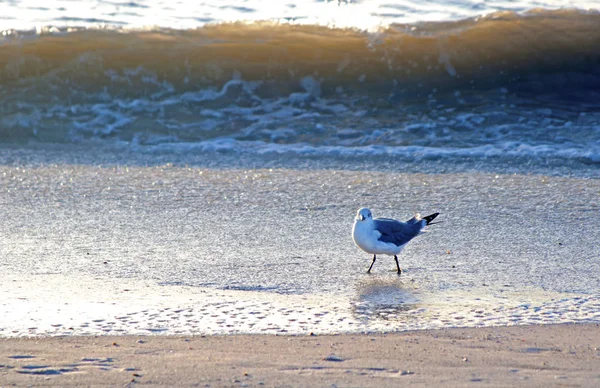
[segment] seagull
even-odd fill
[[[399,265],[397,256],[405,246],[409,242],[415,237],[423,233],[426,226],[432,224],[432,222],[440,213],[435,213],[425,217],[421,217],[418,213],[408,221],[403,222],[387,218],[373,218],[370,209],[366,208],[362,208],[358,210],[355,220],[352,233],[354,242],[359,248],[368,253],[373,254],[373,260],[367,272],[370,273],[375,262],[377,254],[393,255],[397,266],[397,273],[401,275],[401,270]]]

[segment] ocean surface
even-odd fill
[[[61,1],[45,2],[0,0],[0,336],[116,334],[219,334],[242,333],[293,334],[392,331],[448,327],[600,321],[600,70],[600,1],[577,2],[563,1],[436,1],[421,3],[390,1],[176,1]],[[393,259],[381,257],[370,276],[365,273],[372,258],[355,247],[349,235],[357,208],[369,206],[377,216],[409,219],[415,213],[441,212],[440,222],[409,245],[399,259],[405,273],[397,277]]]

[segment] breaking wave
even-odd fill
[[[0,48],[0,141],[23,141],[78,142],[95,139],[130,143],[133,149],[166,149],[172,147],[189,152],[228,151],[355,155],[384,153],[430,157],[459,157],[522,156],[576,159],[591,163],[600,163],[600,13],[574,10],[545,11],[539,10],[523,14],[499,13],[469,20],[403,25],[395,24],[375,32],[317,26],[253,22],[210,25],[191,30],[49,29],[37,34],[6,30]]]

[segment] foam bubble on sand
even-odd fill
[[[40,275],[27,278],[12,278],[0,285],[0,337],[72,335],[157,334],[168,335],[215,334],[320,334],[399,331],[456,327],[470,327],[600,321],[600,300],[599,296],[556,293],[533,290],[514,292],[501,289],[478,289],[423,294],[417,288],[401,287],[385,281],[359,285],[355,295],[288,295],[251,291],[236,291],[178,286],[160,286],[150,282],[133,282],[123,279],[70,278],[60,275]]]

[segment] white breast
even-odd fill
[[[398,247],[393,244],[383,242],[378,240],[382,235],[375,229],[372,220],[371,222],[367,221],[361,222],[355,221],[353,229],[353,239],[356,245],[365,252],[373,254],[381,254],[394,255],[399,253],[403,247]]]

